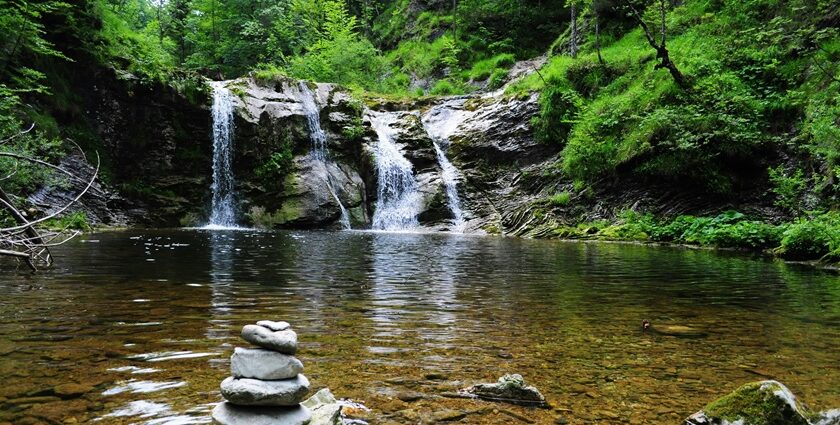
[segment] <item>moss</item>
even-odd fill
[[[808,420],[802,415],[805,413],[803,408],[797,404],[797,408],[790,407],[789,401],[775,394],[781,393],[793,395],[781,384],[774,381],[765,381],[746,384],[734,392],[711,403],[703,410],[707,416],[713,419],[724,420],[732,422],[742,420],[745,425],[808,425]]]

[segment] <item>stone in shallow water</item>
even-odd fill
[[[301,404],[312,411],[312,420],[310,425],[341,425],[341,414],[342,406],[335,398],[328,387],[320,390]]]
[[[811,425],[809,418],[815,416],[802,406],[788,388],[776,381],[769,380],[746,384],[735,391],[709,404],[705,408],[686,419],[685,425],[723,425],[739,423],[753,425]]]
[[[214,423],[221,425],[306,425],[310,424],[312,415],[309,409],[303,406],[285,407],[246,407],[238,406],[225,402],[216,406],[213,411],[212,416]]]
[[[221,390],[223,397],[233,404],[245,406],[293,406],[303,401],[309,391],[309,381],[304,375],[300,374],[293,379],[270,381],[265,381],[253,379],[228,377],[221,384]]]
[[[303,365],[300,360],[292,356],[265,349],[235,348],[234,354],[231,357],[231,367],[232,375],[237,378],[251,378],[263,380],[280,380],[293,378],[303,371]]]
[[[264,327],[256,325],[247,325],[242,328],[241,336],[244,340],[258,346],[286,354],[292,355],[296,353],[297,347],[297,336],[294,331],[289,330],[274,332]]]
[[[544,397],[535,387],[526,385],[522,376],[517,374],[512,375],[506,375],[499,379],[497,383],[489,384],[478,384],[462,390],[463,393],[479,398],[492,401],[498,401],[527,406],[546,406],[546,402]]]
[[[263,320],[257,322],[257,325],[261,326],[273,331],[282,331],[286,330],[290,328],[290,323],[283,321],[277,321]]]

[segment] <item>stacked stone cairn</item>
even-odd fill
[[[302,373],[304,364],[294,356],[297,350],[297,335],[286,322],[260,321],[255,325],[247,325],[243,327],[240,337],[260,348],[236,348],[231,358],[231,377],[226,378],[221,384],[221,393],[227,401],[220,404],[213,411],[213,420],[219,425],[309,425],[312,415],[311,411],[300,404],[309,393],[310,383]]]

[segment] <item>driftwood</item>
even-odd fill
[[[91,189],[98,175],[100,164],[98,152],[96,158],[96,166],[92,176],[88,179],[84,179],[62,168],[39,159],[8,151],[0,150],[0,157],[12,158],[14,162],[14,170],[0,178],[0,182],[13,176],[17,171],[19,162],[26,162],[64,174],[72,180],[77,182],[86,183],[83,189],[71,200],[50,214],[35,220],[30,221],[23,213],[16,208],[10,196],[0,186],[0,208],[11,216],[16,223],[9,227],[0,227],[0,256],[6,256],[20,259],[34,271],[43,266],[50,267],[54,261],[49,248],[63,244],[77,236],[81,232],[64,229],[59,231],[50,231],[39,229],[38,225],[61,215],[74,204]],[[0,147],[34,129],[34,125],[28,129],[21,131],[13,136],[0,140]],[[81,149],[74,143],[75,147],[84,155]]]

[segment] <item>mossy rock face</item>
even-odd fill
[[[808,418],[815,416],[800,403],[789,389],[777,381],[760,381],[744,385],[735,391],[709,404],[701,411],[689,417],[686,421],[687,425],[812,425]]]

